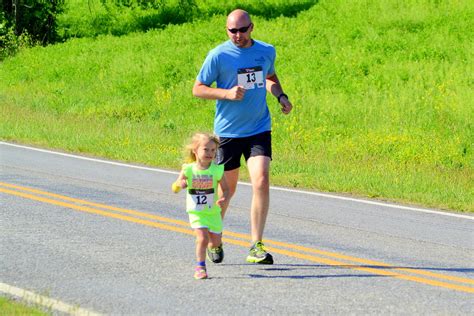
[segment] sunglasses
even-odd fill
[[[237,32],[244,33],[246,33],[251,26],[252,24],[251,22],[249,25],[245,27],[237,28],[228,29],[229,32],[233,34],[237,34]]]

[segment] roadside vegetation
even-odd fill
[[[274,159],[272,165],[272,184],[297,188],[341,193],[456,211],[474,212],[474,184],[473,125],[474,119],[473,38],[474,2],[466,0],[411,0],[276,1],[244,1],[242,6],[253,14],[255,26],[253,37],[274,44],[277,50],[276,70],[295,108],[289,116],[282,115],[273,97],[267,98],[273,117]],[[26,48],[0,62],[0,139],[83,154],[173,169],[180,168],[183,142],[196,130],[213,131],[214,102],[191,97],[192,85],[207,52],[226,38],[224,27],[227,12],[238,5],[236,0],[220,6],[213,1],[148,1],[157,5],[144,6],[145,1],[128,1],[135,5],[119,6],[100,1],[69,1],[64,12],[58,16],[58,35],[63,40],[53,45]]]
[[[0,311],[2,311],[2,315],[19,315],[42,316],[50,315],[35,307],[29,305],[23,302],[8,298],[0,296]]]

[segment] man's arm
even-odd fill
[[[194,96],[201,98],[215,100],[240,100],[244,97],[245,91],[244,87],[239,86],[235,86],[230,89],[226,89],[216,88],[210,87],[201,82],[197,80],[194,85],[192,92]]]
[[[284,93],[276,73],[272,75],[271,75],[266,78],[266,87],[267,91],[277,98]],[[289,114],[292,109],[293,106],[286,95],[283,95],[279,100],[282,107],[281,109],[284,114]]]

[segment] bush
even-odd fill
[[[5,18],[3,12],[0,15],[0,60],[3,60],[7,57],[15,55],[21,49],[30,47],[34,46],[35,42],[26,30],[21,35],[16,35],[15,32],[14,27],[9,25],[8,21]]]

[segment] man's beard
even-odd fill
[[[234,43],[236,46],[241,47],[245,47],[249,46],[249,43],[251,43],[251,39],[246,39],[248,40],[241,40],[240,42],[236,40]]]

